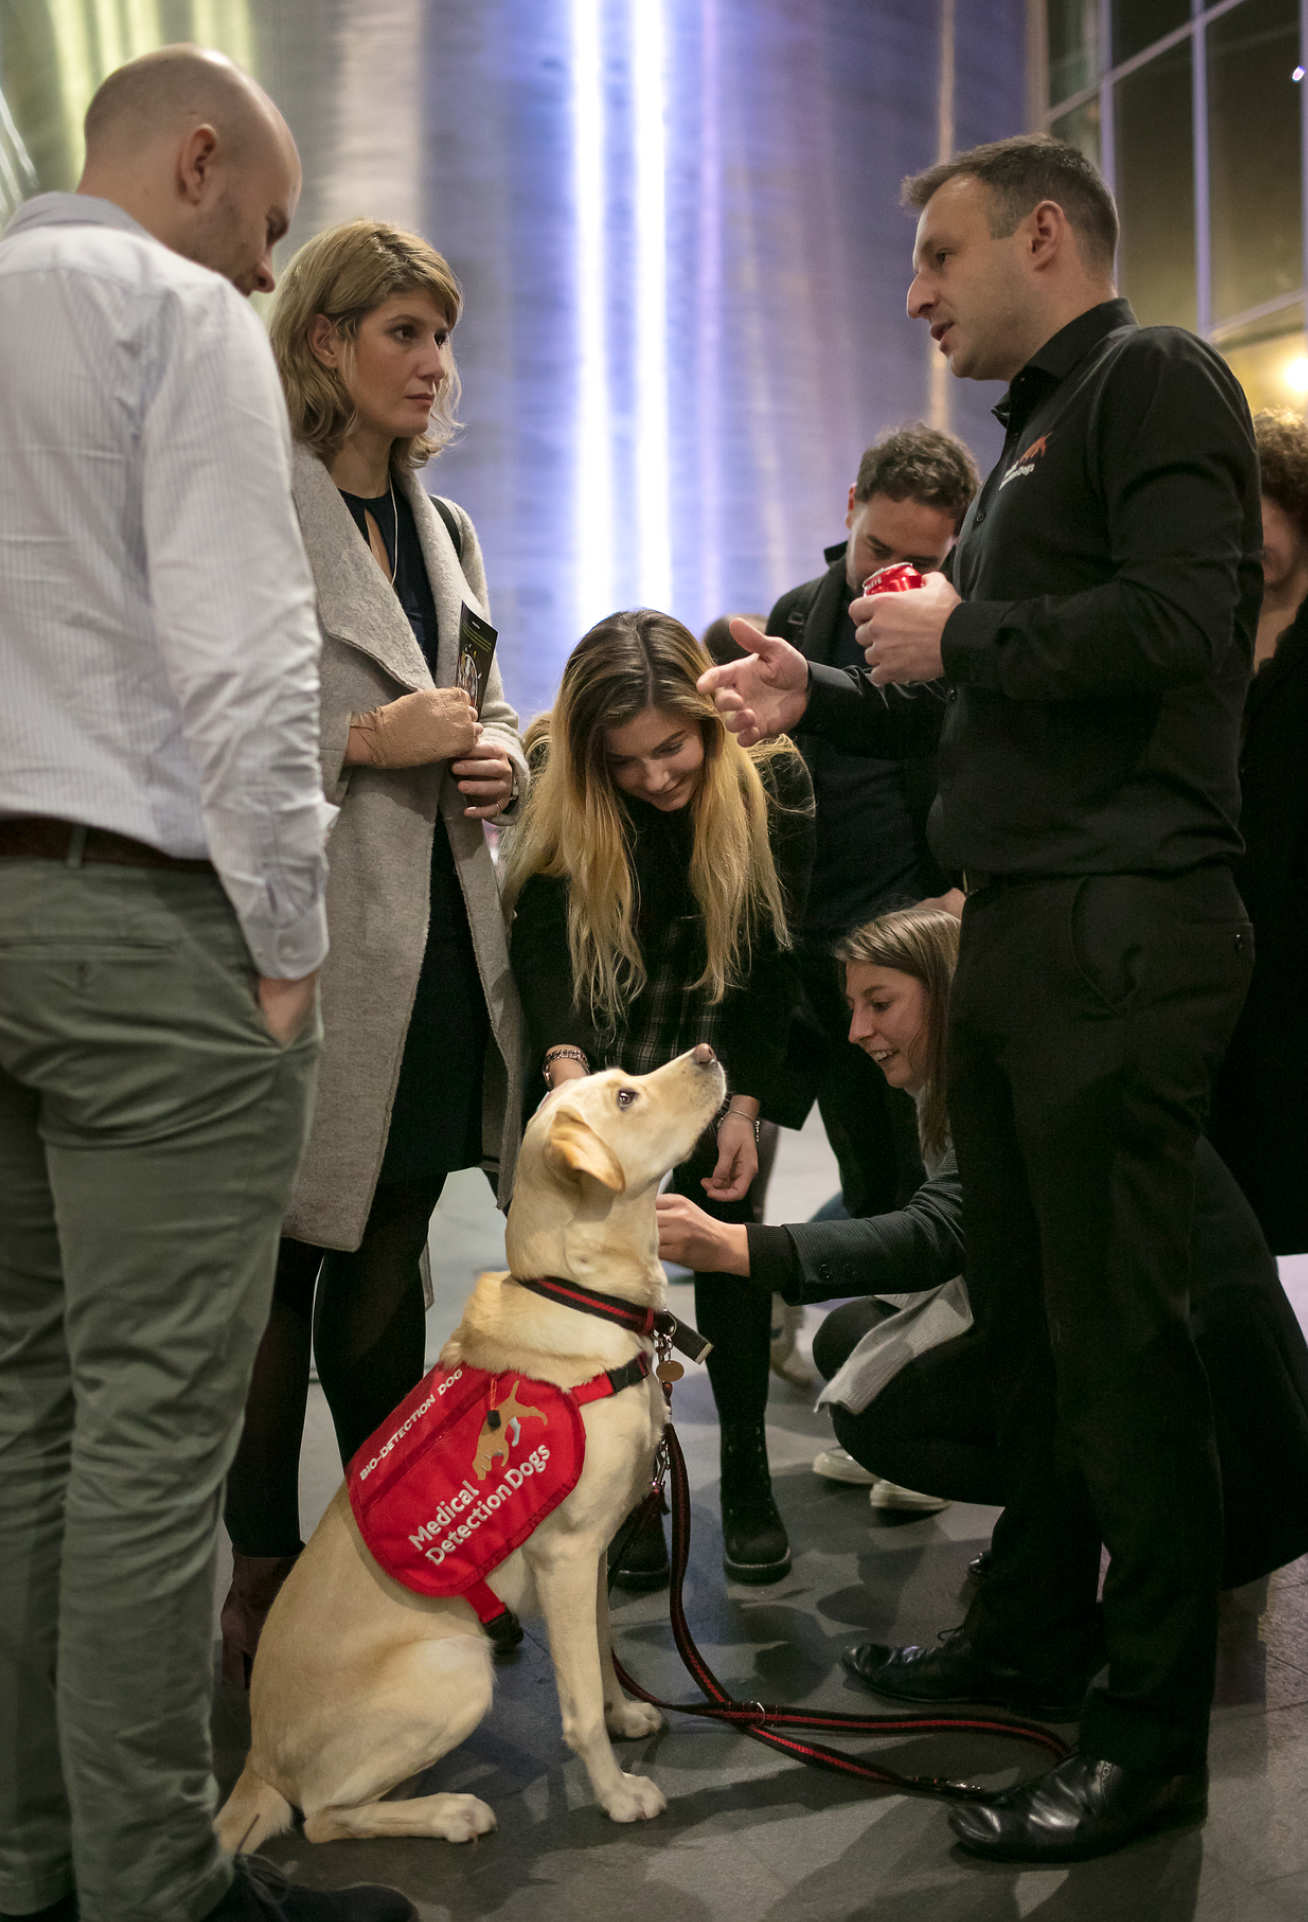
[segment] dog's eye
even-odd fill
[[[628,1088],[620,1088],[616,1096],[618,1107],[625,1108],[633,1104],[638,1098],[638,1091]]]

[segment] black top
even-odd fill
[[[410,502],[402,491],[393,489],[376,498],[358,497],[341,489],[342,497],[364,538],[368,540],[365,515],[371,514],[380,532],[393,573],[393,588],[417,638],[435,682],[438,642],[438,623],[433,595]]]
[[[949,570],[965,602],[946,622],[941,651],[951,698],[941,745],[931,843],[944,865],[998,874],[1178,871],[1239,855],[1237,760],[1240,719],[1261,592],[1261,530],[1258,470],[1247,406],[1235,378],[1211,347],[1179,328],[1139,328],[1126,301],[1114,300],[1090,309],[1054,335],[1018,374],[996,413],[1008,432],[1003,454],[968,513]],[[884,754],[888,706],[862,675],[815,668],[806,724]]]
[[[759,1098],[765,1112],[785,1054],[798,988],[791,952],[778,948],[767,927],[757,933],[743,981],[715,1005],[690,985],[704,965],[703,921],[690,887],[691,809],[663,812],[629,797],[621,797],[630,826],[630,860],[637,891],[636,931],[649,975],[646,986],[625,1004],[619,1031],[600,1032],[588,1009],[574,1002],[567,931],[568,883],[564,878],[532,874],[519,895],[511,935],[511,959],[536,1064],[550,1045],[569,1043],[581,1047],[592,1064],[621,1065],[634,1074],[661,1064],[704,1038],[720,1051],[731,1090]],[[792,928],[801,920],[812,858],[811,788],[799,755],[787,753],[763,762],[760,769],[769,801],[769,837]]]
[[[439,810],[434,824],[429,879],[429,908],[425,949],[409,1021],[380,1180],[384,1184],[432,1183],[447,1170],[479,1163],[482,1151],[482,1077],[489,1032],[489,1017],[462,890],[446,826]],[[372,499],[339,490],[364,540],[369,541],[365,515],[375,520],[394,572],[393,586],[436,683],[440,625],[412,508],[405,494],[397,488]]]
[[[805,926],[806,938],[824,947],[889,908],[919,900],[943,886],[925,844],[926,815],[936,789],[933,757],[879,758],[848,751],[814,731],[799,730],[794,737],[812,776],[816,807],[816,849]],[[848,607],[854,597],[845,576],[844,542],[826,550],[827,573],[783,594],[768,616],[767,631],[790,640],[809,660],[843,668],[864,666]],[[937,702],[936,714],[943,719],[944,702]]]

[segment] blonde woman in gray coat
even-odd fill
[[[462,297],[448,263],[417,237],[361,219],[325,232],[300,250],[281,281],[270,325],[295,437],[295,502],[315,578],[322,635],[322,748],[325,792],[340,810],[329,847],[328,917],[331,951],[321,983],[325,1037],[314,1125],[283,1234],[271,1318],[259,1353],[226,1506],[235,1577],[222,1617],[225,1674],[246,1680],[262,1620],[300,1545],[297,1476],[312,1345],[345,1462],[422,1375],[424,1358],[423,1256],[430,1219],[448,1172],[474,1164],[496,1169],[501,1199],[507,1196],[521,1110],[519,1010],[510,975],[499,895],[482,823],[510,819],[529,779],[513,713],[492,665],[480,719],[457,679],[461,606],[490,618],[481,557],[472,523],[459,507],[427,497],[417,472],[451,436],[459,387],[449,342]]]

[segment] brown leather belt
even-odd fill
[[[57,860],[72,866],[90,862],[160,868],[193,873],[214,873],[210,860],[174,857],[146,843],[112,831],[46,818],[17,817],[0,820],[0,858],[31,858]]]

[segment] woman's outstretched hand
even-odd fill
[[[744,1227],[720,1223],[686,1197],[665,1192],[656,1198],[659,1259],[703,1273],[722,1272],[744,1275],[749,1273],[748,1245]]]

